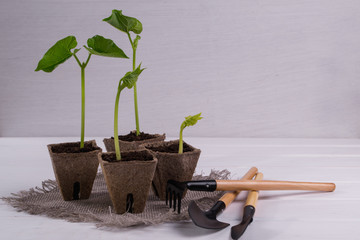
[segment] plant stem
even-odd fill
[[[73,55],[81,69],[81,134],[80,149],[83,149],[84,147],[84,141],[85,123],[85,69],[90,59],[91,55],[90,53],[85,63],[83,63],[82,64],[74,52]]]
[[[139,136],[140,132],[139,121],[138,107],[137,94],[137,86],[135,82],[133,89],[134,87],[134,104],[135,112],[136,130],[136,136]],[[131,38],[130,33],[127,33],[128,37],[132,47],[133,53],[133,72],[136,68],[136,47],[134,44],[134,43]]]
[[[136,129],[136,136],[139,136],[140,135],[139,122],[138,108],[137,99],[137,87],[135,82],[133,89],[134,87],[134,99],[135,113]]]
[[[80,149],[83,149],[84,147],[84,141],[85,123],[85,67],[83,66],[81,66],[81,138]]]
[[[88,57],[85,63],[83,63],[83,66],[86,67],[90,59],[92,54],[90,52],[88,56]]]
[[[114,119],[114,140],[116,156],[116,160],[120,161],[121,159],[120,149],[118,135],[118,108],[120,95],[120,91],[118,88],[118,90],[115,102]]]
[[[74,52],[73,55],[77,62],[80,67],[82,67],[82,65],[80,61]]]
[[[137,86],[135,82],[133,89],[134,87],[134,101],[135,113],[136,129],[136,136],[139,136],[140,132],[139,121],[138,106],[137,95]],[[133,49],[133,72],[135,69],[136,52],[136,49]]]
[[[121,86],[121,82],[119,82],[118,90],[117,93],[115,102],[114,119],[114,141],[116,156],[116,160],[120,161],[121,159],[120,147],[119,143],[118,132],[118,110],[120,95],[121,92],[124,88],[124,86]]]
[[[183,153],[183,130],[184,128],[183,123],[180,128],[179,143],[179,149],[178,153],[181,154]]]
[[[134,48],[133,41],[132,40],[129,32],[127,32],[128,37],[131,44],[132,48]]]

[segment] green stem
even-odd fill
[[[134,48],[133,41],[132,40],[129,32],[127,32],[128,37],[131,44],[132,48]]]
[[[82,67],[82,65],[80,61],[74,52],[73,55],[80,67]]]
[[[85,63],[83,63],[83,66],[86,67],[90,59],[92,54],[90,52],[88,56],[88,57]]]
[[[137,96],[137,87],[135,82],[134,87],[134,101],[135,113],[136,129],[136,136],[139,136],[140,132],[139,125],[139,116],[138,111]]]
[[[137,69],[136,68],[136,48],[133,47],[133,70]]]
[[[85,67],[82,66],[81,69],[81,138],[80,149],[84,148],[84,141],[85,123]]]
[[[74,52],[73,55],[81,69],[81,134],[80,149],[83,149],[84,147],[84,141],[85,123],[85,69],[90,59],[91,55],[91,53],[89,53],[89,55],[85,63],[83,63],[82,64]]]
[[[120,95],[120,91],[118,88],[118,90],[115,103],[114,120],[114,140],[116,156],[116,158],[119,162],[121,159],[120,148],[119,144],[118,133],[118,108]]]
[[[181,154],[183,153],[183,128],[184,130],[183,123],[180,128],[179,143],[179,149],[178,153]]]
[[[135,82],[133,89],[134,87],[134,101],[135,113],[136,129],[136,136],[139,136],[140,132],[139,121],[138,106],[137,95],[137,85]],[[135,70],[135,65],[136,53],[136,49],[134,49],[133,54],[133,70]]]
[[[136,131],[136,136],[138,136],[140,135],[139,118],[138,109],[137,92],[137,86],[135,82],[133,89],[134,87],[134,103],[135,113]],[[133,51],[133,72],[136,68],[136,46],[134,46],[134,43],[131,38],[130,33],[127,33],[128,37],[132,47]]]
[[[121,160],[120,145],[119,146],[118,131],[118,110],[120,95],[121,91],[125,88],[122,86],[121,85],[121,81],[119,84],[117,93],[115,102],[114,119],[114,142],[116,155],[116,159],[119,161]]]

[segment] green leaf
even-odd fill
[[[126,33],[128,33],[131,31],[135,33],[136,34],[140,34],[142,31],[142,23],[138,20],[135,18],[126,16],[122,14],[122,10],[118,10],[114,9],[111,14],[112,15],[102,20],[107,22],[111,25],[120,30]]]
[[[96,55],[109,57],[124,58],[128,58],[128,57],[111,39],[107,39],[101,36],[97,35],[93,36],[93,37],[88,39],[87,42],[88,46],[84,46],[90,53]]]
[[[198,121],[198,120],[202,119],[201,114],[200,112],[199,114],[198,114],[191,116],[192,115],[185,117],[185,121],[182,123],[181,127],[184,128],[186,127],[195,125]]]
[[[57,42],[45,53],[43,57],[39,62],[37,67],[35,71],[43,70],[45,72],[51,72],[59,65],[64,62],[72,56],[72,52],[70,50],[76,47],[77,46],[77,42],[75,37],[73,36],[69,36],[62,39]],[[79,50],[74,50],[77,51]]]
[[[139,40],[142,38],[138,35],[136,35],[136,38],[134,40],[134,48],[136,49],[138,45],[138,40]]]
[[[141,69],[141,63],[135,70],[131,72],[131,71],[126,73],[124,77],[119,81],[123,83],[121,85],[123,88],[126,87],[130,89],[134,86],[137,81],[139,76],[141,73],[145,68]]]
[[[73,54],[75,54],[82,49],[74,49]]]

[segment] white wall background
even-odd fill
[[[110,15],[112,9],[123,9],[125,15],[137,17],[143,23],[144,29],[138,50],[138,58],[146,68],[138,82],[138,87],[141,129],[147,132],[166,133],[170,136],[176,136],[183,117],[203,111],[204,118],[197,126],[186,130],[185,136],[258,137],[359,137],[360,130],[360,1],[356,0],[226,0],[188,0],[176,1],[154,0],[128,0],[124,1],[106,0],[1,0],[0,5],[0,136],[78,136],[80,132],[80,69],[72,58],[52,73],[34,72],[38,61],[50,46],[67,35],[75,35],[81,47],[88,38],[96,34],[113,39],[127,54],[132,55],[126,35],[100,20]],[[86,70],[86,136],[112,136],[114,99],[118,80],[131,68],[131,61],[93,56]],[[128,90],[120,97],[120,129],[123,134],[134,129],[132,91]],[[87,58],[84,49],[79,54],[82,59]]]

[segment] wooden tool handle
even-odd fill
[[[216,180],[216,191],[228,191],[251,190],[301,190],[324,191],[334,191],[336,187],[334,183],[329,183],[307,182],[280,181],[258,180]]]
[[[259,192],[255,190],[251,190],[253,191],[249,191],[248,196],[246,201],[245,206],[252,205],[250,206],[256,207],[256,203],[258,199]],[[263,175],[262,173],[258,173],[255,178],[255,180],[261,180],[263,179]]]
[[[219,200],[220,201],[224,202],[224,203],[226,207],[232,203],[237,196],[241,191],[232,191],[234,192],[229,192],[224,194]],[[256,167],[252,167],[241,179],[242,180],[250,180],[257,174],[258,170]]]

